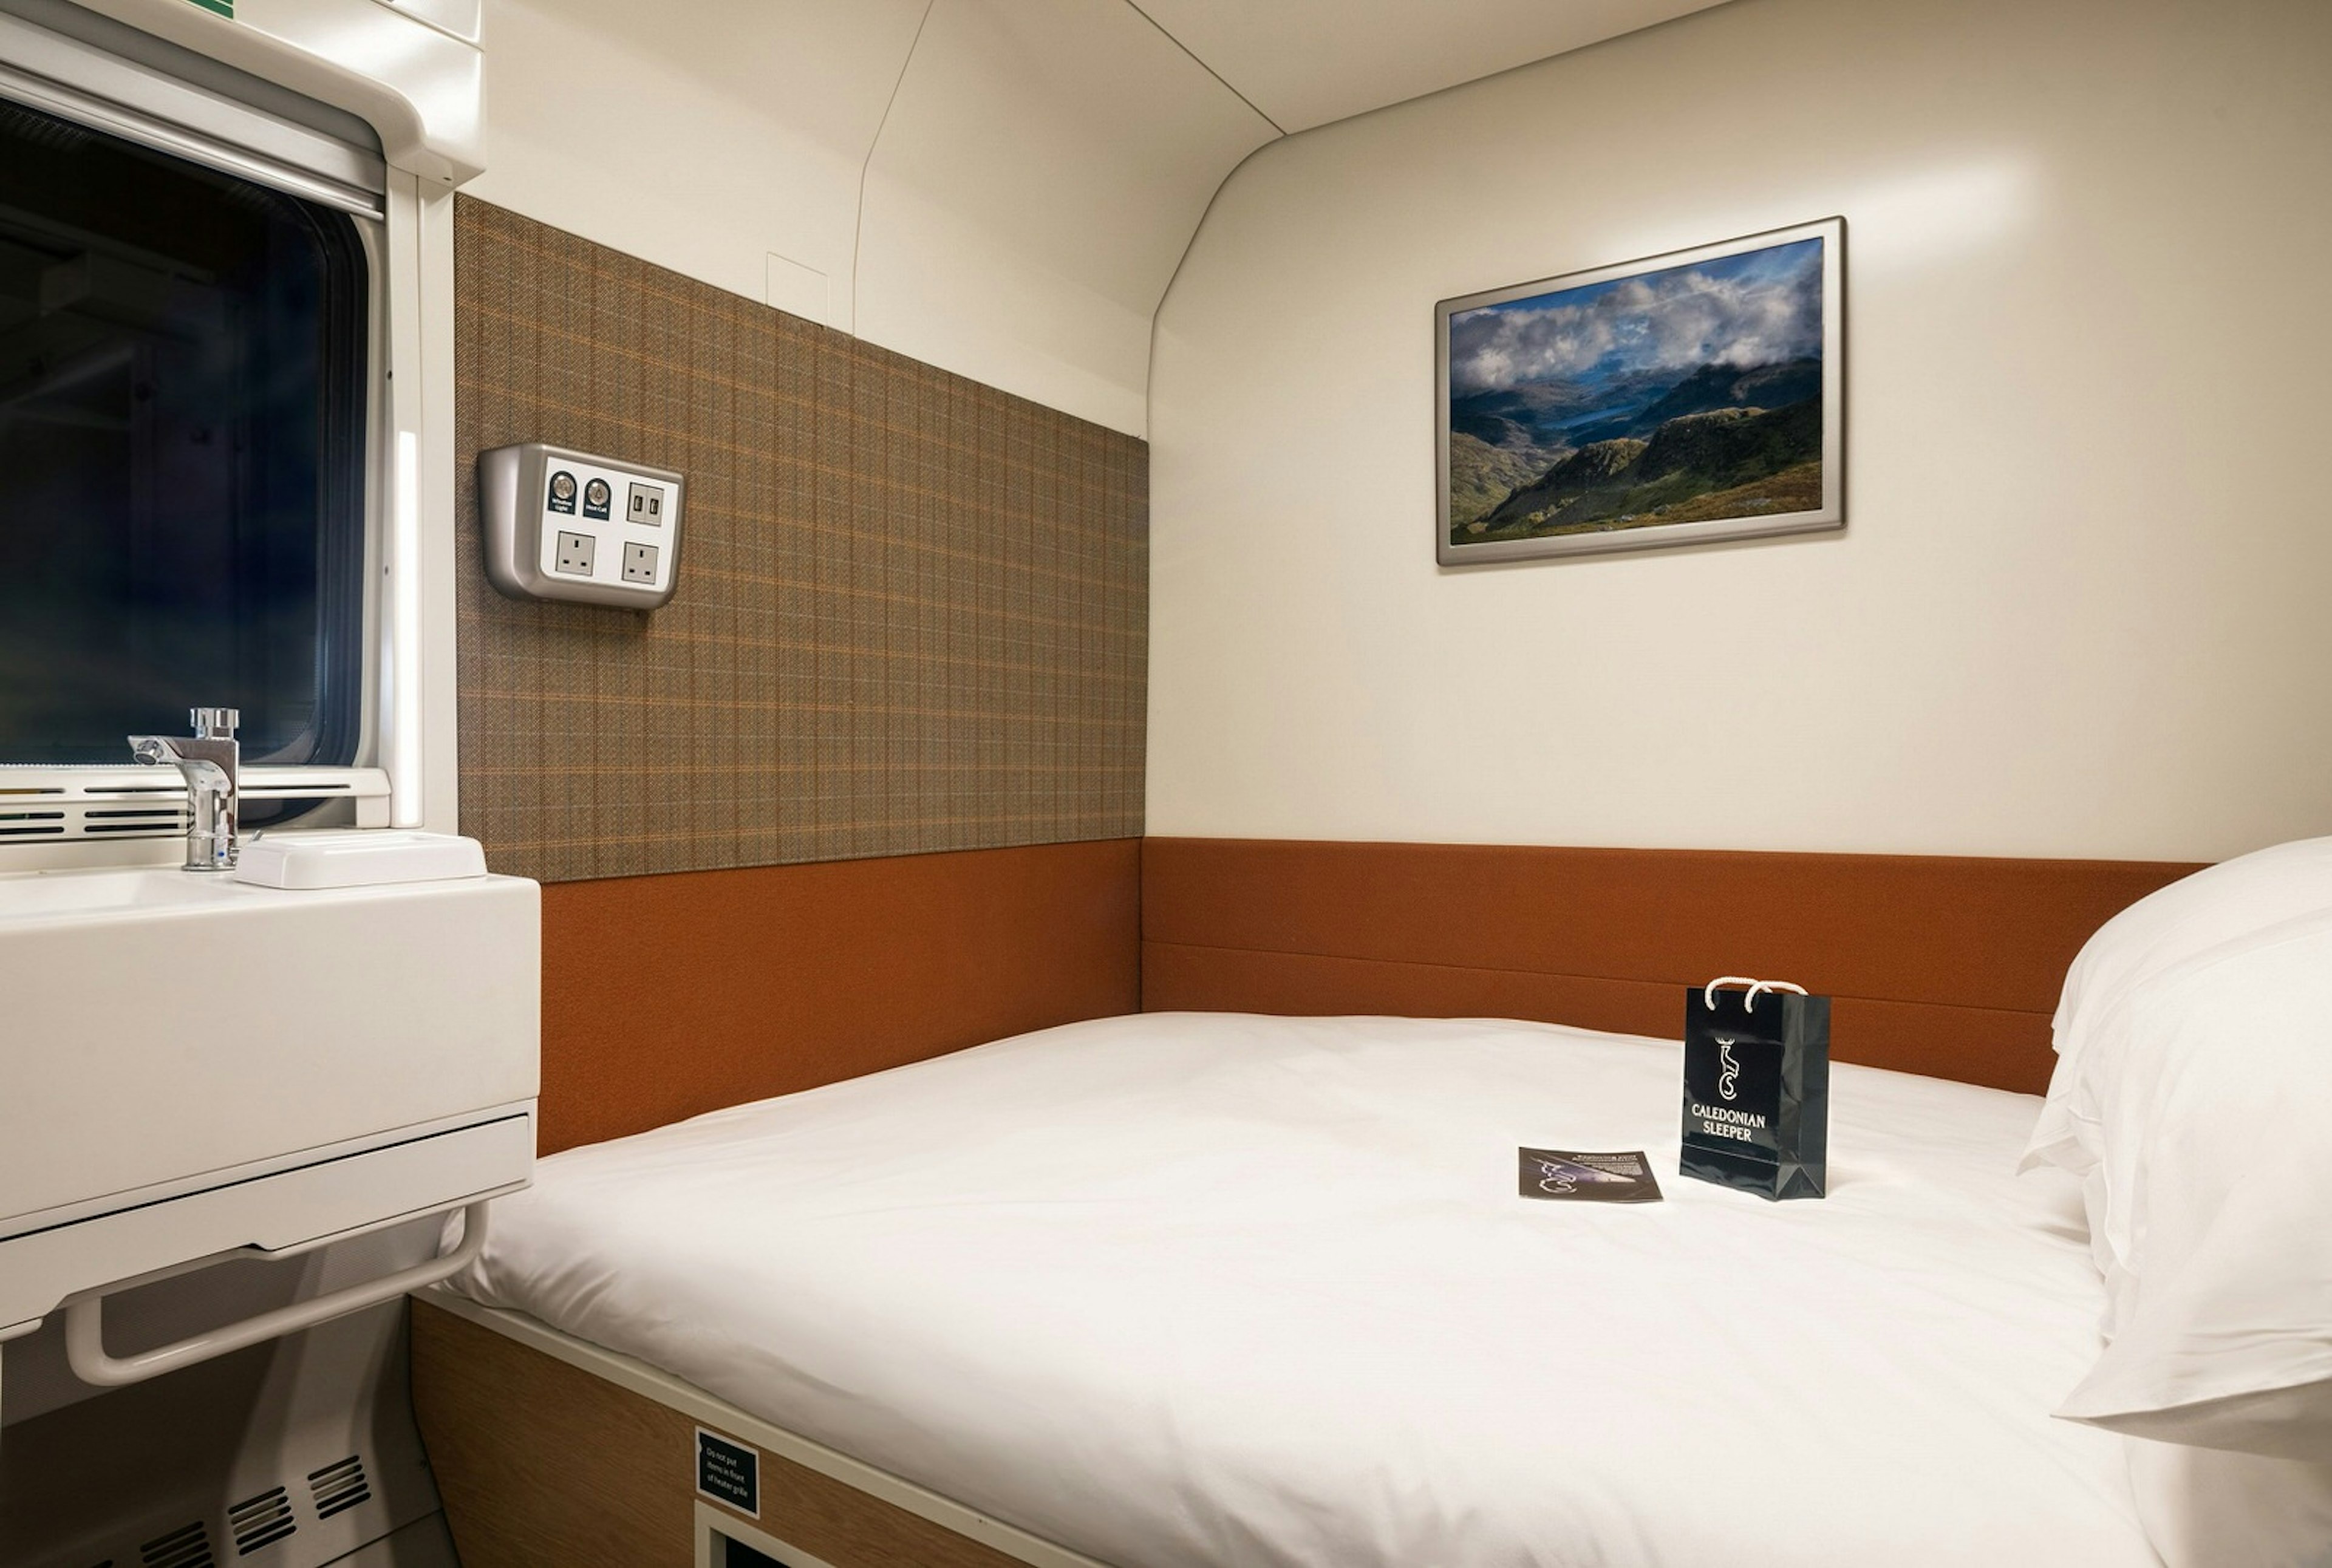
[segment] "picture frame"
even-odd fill
[[[1650,549],[1835,530],[1844,527],[1844,218],[1831,218],[1442,301],[1435,306],[1437,421],[1437,559],[1442,567]]]

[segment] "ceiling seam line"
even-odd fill
[[[851,274],[852,291],[850,335],[858,336],[860,262],[863,250],[864,214],[868,175],[874,157],[913,62],[922,36],[937,0],[926,0],[926,5],[865,157],[862,165],[855,215]]]
[[[1221,85],[1280,136],[1288,135],[1287,131],[1174,34],[1156,21],[1134,0],[1124,0],[1125,5]]]

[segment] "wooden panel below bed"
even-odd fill
[[[1127,839],[553,884],[543,887],[543,1051],[539,1144],[543,1153],[647,1129],[711,1110],[854,1076],[1047,1026],[1138,1009],[1138,841]]]
[[[412,1373],[415,1405],[464,1568],[548,1568],[604,1563],[629,1568],[694,1568],[694,1417],[417,1299],[411,1305]],[[1018,1560],[769,1450],[760,1448],[760,1518],[745,1522],[837,1568],[1027,1568]]]
[[[1838,1058],[2036,1093],[2045,1087],[2052,1061],[2048,1024],[2066,968],[2091,932],[2134,900],[2200,867],[2167,863],[1170,838],[1145,838],[1142,856],[1143,1009],[1526,1018],[1671,1037],[1681,1032],[1681,989],[1724,973],[1792,980],[1834,997],[1833,1048]]]

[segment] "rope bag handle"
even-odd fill
[[[1724,976],[1708,982],[1704,991],[1704,1006],[1713,1009],[1715,992],[1720,988],[1738,985],[1746,988],[1744,1012],[1754,1012],[1754,999],[1761,991],[1773,992],[1787,991],[1802,996],[1808,994],[1803,987],[1790,982],[1763,980],[1744,976]]]

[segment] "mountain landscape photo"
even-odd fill
[[[1449,318],[1449,541],[1457,546],[1818,510],[1822,505],[1822,239],[1815,237],[1458,312]]]

